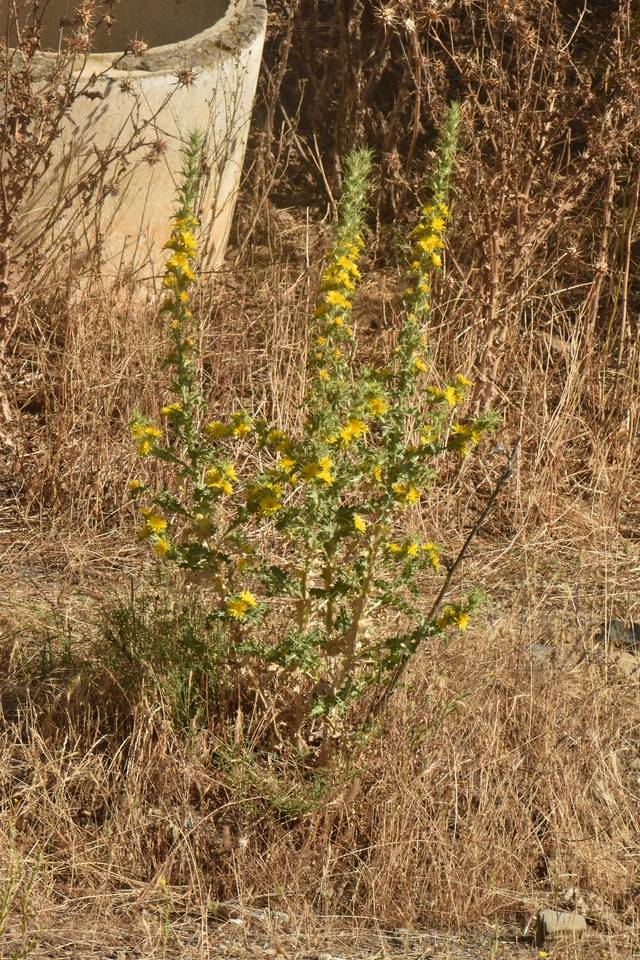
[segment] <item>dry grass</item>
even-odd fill
[[[46,633],[58,649],[65,636],[73,638],[74,657],[32,683],[33,712],[21,737],[10,728],[3,734],[3,877],[19,880],[10,910],[14,933],[26,908],[26,931],[121,922],[121,935],[160,953],[166,927],[158,877],[168,879],[173,947],[186,936],[196,957],[214,949],[193,919],[206,898],[277,905],[308,927],[310,917],[349,917],[358,924],[481,927],[516,925],[567,886],[576,883],[593,905],[595,921],[615,917],[607,948],[624,954],[638,920],[638,777],[630,762],[640,755],[639,684],[604,659],[581,660],[596,626],[609,615],[639,616],[638,546],[624,531],[633,527],[638,502],[632,463],[612,457],[598,403],[584,408],[586,355],[594,391],[606,389],[607,365],[578,319],[559,362],[551,363],[545,341],[533,325],[510,339],[510,379],[502,395],[507,422],[501,443],[521,433],[524,449],[513,483],[462,576],[489,591],[492,601],[468,638],[423,651],[379,732],[352,764],[336,770],[317,803],[307,803],[309,786],[296,766],[274,767],[238,744],[234,723],[187,737],[171,728],[169,705],[153,692],[136,701],[121,698],[88,641],[97,602],[145,576],[122,491],[135,466],[123,428],[135,407],[156,410],[163,395],[154,364],[163,336],[153,308],[88,294],[81,300],[32,307],[40,329],[37,354],[25,336],[14,362],[30,353],[31,397],[43,398],[32,417],[20,504],[24,521],[6,544],[5,563],[11,588],[3,605],[5,658],[10,678],[31,674],[47,649]],[[302,388],[305,325],[317,263],[306,264],[306,250],[318,251],[324,229],[295,222],[280,232],[278,249],[253,247],[203,294],[200,309],[204,383],[214,410],[236,400],[294,425]],[[421,521],[432,538],[460,540],[500,459],[490,454],[434,490]],[[363,355],[392,345],[395,277],[371,278],[359,320]],[[440,368],[468,369],[476,335],[461,310],[445,303],[433,321],[433,355]],[[534,670],[523,649],[531,643],[561,643],[557,668]],[[220,762],[221,742],[246,762]]]
[[[31,684],[31,702],[24,723],[2,735],[3,811],[2,875],[20,881],[11,914],[14,929],[26,896],[29,932],[61,922],[58,898],[102,922],[126,914],[126,930],[144,908],[152,926],[163,926],[161,876],[168,880],[172,922],[178,925],[181,909],[193,915],[207,898],[284,909],[308,928],[310,917],[350,917],[361,925],[513,928],[540,904],[552,902],[567,885],[578,885],[592,910],[596,928],[614,935],[613,944],[636,934],[639,855],[637,774],[640,676],[625,677],[611,659],[593,653],[590,628],[602,618],[608,596],[638,595],[638,562],[624,555],[623,544],[605,546],[593,528],[568,563],[562,541],[526,540],[515,548],[495,539],[482,545],[483,562],[466,571],[471,580],[489,585],[494,601],[469,637],[423,651],[380,731],[352,760],[335,771],[315,802],[308,797],[311,785],[296,767],[262,759],[220,723],[187,738],[172,728],[169,704],[153,694],[126,704],[102,679],[100,691],[77,671],[83,643],[73,644],[71,661]],[[78,637],[91,614],[91,601],[76,594],[73,602],[44,604],[27,595],[3,607],[5,640],[14,641],[13,672],[28,653],[43,656],[42,631]],[[553,670],[533,666],[525,651],[528,643],[557,643],[559,660]]]
[[[118,937],[157,952],[187,941],[196,956],[211,956],[210,930],[194,921],[207,898],[286,908],[308,930],[310,917],[350,917],[357,925],[511,927],[573,883],[583,890],[601,930],[615,917],[606,950],[625,952],[637,926],[639,780],[630,763],[640,755],[640,683],[601,658],[581,660],[595,629],[608,615],[639,616],[639,562],[633,528],[638,502],[632,463],[613,455],[597,395],[607,390],[607,364],[578,317],[556,361],[534,324],[510,338],[510,382],[504,386],[505,444],[519,432],[524,450],[513,482],[462,577],[489,590],[491,602],[468,638],[422,652],[379,731],[351,764],[335,770],[316,804],[308,802],[309,783],[296,767],[266,762],[238,741],[234,722],[186,738],[172,727],[170,705],[151,690],[139,700],[122,698],[90,643],[96,604],[145,576],[122,489],[135,468],[124,427],[134,408],[156,410],[163,396],[155,365],[163,335],[152,307],[89,293],[81,299],[32,306],[36,338],[23,339],[14,361],[30,371],[28,454],[18,498],[24,521],[6,542],[3,647],[9,678],[39,674],[31,689],[33,711],[20,737],[11,726],[2,735],[2,876],[17,881],[9,912],[14,935],[23,921],[27,932],[120,923]],[[275,249],[255,244],[203,294],[200,307],[203,378],[214,411],[235,400],[294,425],[301,395],[305,332],[317,263],[306,264],[307,250],[319,251],[324,229],[293,221]],[[421,521],[434,539],[460,540],[500,459],[491,454],[435,489]],[[461,308],[445,302],[433,321],[433,355],[439,368],[468,369],[476,335]],[[393,343],[394,276],[371,278],[359,318],[363,356]],[[533,668],[524,649],[528,643],[560,643],[559,664],[546,672]],[[58,650],[55,669],[35,670],[48,648],[47,633]],[[58,651],[67,636],[75,652],[67,664]],[[245,761],[220,761],[221,743]],[[585,364],[595,400],[585,406]],[[156,881],[168,880],[170,911]],[[450,278],[442,295],[452,301]]]

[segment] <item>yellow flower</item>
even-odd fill
[[[231,428],[220,421],[212,421],[205,426],[204,431],[209,439],[216,440],[229,436],[231,432]]]
[[[331,468],[333,464],[331,459],[328,457],[322,457],[317,461],[320,468],[316,478],[325,483],[330,484],[334,483],[334,479],[330,472]]]
[[[355,286],[348,273],[342,271],[328,270],[323,276],[321,287],[322,290],[332,290],[338,287],[342,287],[353,292]]]
[[[442,265],[442,259],[439,254],[435,252],[431,254],[431,261],[432,265],[436,268],[440,268]]]
[[[282,504],[273,493],[267,493],[259,499],[258,504],[259,510],[262,516],[268,516],[273,514],[282,508]]]
[[[186,230],[182,230],[179,234],[179,241],[182,248],[190,257],[194,257],[197,251],[197,242],[193,232]]]
[[[329,485],[334,482],[334,478],[331,473],[332,461],[329,457],[320,457],[317,461],[313,461],[303,466],[301,472],[301,476],[306,480],[319,480]]]
[[[405,550],[407,557],[413,558],[417,556],[419,551],[419,547],[417,543],[411,540],[407,545]]]
[[[456,377],[456,384],[460,387],[464,389],[468,389],[473,385],[471,380],[459,373]]]
[[[327,321],[328,326],[334,326],[338,328],[342,327],[344,324],[344,319],[341,315],[337,315]]]
[[[220,490],[222,494],[229,496],[233,493],[233,486],[230,480],[226,474],[226,470],[224,471],[217,467],[212,467],[205,472],[204,479],[205,485],[213,489]]]
[[[141,512],[145,519],[145,523],[139,531],[138,535],[141,539],[145,539],[152,535],[161,535],[167,528],[167,521],[160,515],[153,512],[152,508],[144,508]]]
[[[174,271],[178,273],[185,279],[189,281],[195,280],[195,276],[189,262],[189,256],[184,251],[176,251],[167,259],[165,266],[168,271]]]
[[[445,402],[451,407],[455,406],[464,399],[464,392],[452,385],[448,385],[444,390],[433,387],[427,387],[426,392],[432,403]]]
[[[155,534],[159,534],[167,529],[167,521],[160,515],[151,513],[146,518],[146,525],[151,532]]]
[[[252,484],[246,491],[245,496],[249,510],[255,511],[261,516],[268,516],[276,512],[282,508],[281,495],[282,489],[280,484],[273,482],[261,482],[263,483]]]
[[[316,345],[321,347],[322,346],[326,345],[327,341],[327,338],[323,336],[318,336],[316,339]]]
[[[180,230],[194,228],[198,226],[198,220],[193,216],[189,214],[185,214],[187,215],[174,217],[174,225],[176,230]]]
[[[239,412],[241,413],[234,414],[232,418],[232,427],[231,429],[234,436],[243,437],[251,432],[252,426],[245,413]]]
[[[170,550],[170,544],[164,539],[158,539],[153,545],[153,549],[156,555],[162,558],[166,557]]]
[[[178,413],[182,412],[182,404],[179,402],[174,402],[174,403],[164,406],[161,411],[163,415],[168,416],[174,413]]]
[[[187,291],[181,291],[176,295],[178,296],[178,300],[182,303],[186,303],[189,299],[189,295]]]
[[[355,277],[358,278],[360,277],[360,272],[356,264],[350,259],[346,256],[343,255],[338,258],[337,263],[341,268]]]
[[[331,306],[336,306],[345,309],[350,309],[351,304],[345,296],[338,291],[331,290],[326,293],[325,302]]]
[[[441,614],[436,620],[436,625],[438,629],[442,630],[449,626],[455,625],[461,631],[467,630],[470,620],[470,616],[466,611],[457,605],[451,605],[444,608]]]
[[[477,425],[475,421],[468,424],[455,424],[451,427],[449,439],[447,445],[448,449],[459,453],[463,458],[467,456],[471,449],[477,445],[481,437],[482,430]]]
[[[281,470],[285,473],[289,474],[295,465],[296,461],[290,457],[285,456],[279,458],[276,465],[279,470]]]
[[[372,416],[381,416],[387,413],[389,409],[389,403],[383,397],[375,396],[368,399],[367,404],[367,409]]]
[[[235,468],[233,465],[229,465],[224,468],[224,473],[227,478],[235,482],[237,479]]]
[[[162,431],[159,429],[151,425],[140,423],[134,423],[130,429],[132,437],[135,439],[158,438],[162,436]]]
[[[137,479],[132,479],[127,485],[129,493],[134,495],[140,491],[144,487],[141,481]]]
[[[177,283],[176,276],[173,274],[166,274],[163,278],[162,282],[162,286],[165,288],[170,289],[175,287]]]
[[[403,552],[403,547],[399,544],[395,542],[390,542],[385,545],[388,552],[395,556],[400,556]]]
[[[440,233],[444,231],[445,227],[445,222],[442,216],[436,215],[431,220],[431,229],[437,233]]]
[[[365,422],[359,419],[350,418],[344,428],[340,429],[340,437],[345,445],[351,442],[351,440],[357,439],[368,431],[368,428]]]
[[[431,543],[424,543],[422,546],[422,551],[426,553],[432,568],[436,573],[438,570],[440,561],[437,547]]]
[[[330,377],[329,373],[326,369],[322,368],[318,370],[318,376],[319,380],[323,381],[327,381]]]
[[[257,601],[254,595],[247,591],[242,591],[237,596],[229,598],[226,602],[226,612],[230,617],[239,621],[244,620],[248,611],[257,605]]]
[[[142,440],[137,446],[137,451],[140,456],[144,457],[148,456],[151,452],[151,443],[147,440]]]
[[[367,524],[365,520],[362,516],[358,514],[353,514],[353,525],[356,531],[360,533],[365,533]]]
[[[428,369],[427,364],[419,357],[414,358],[414,367],[416,371],[421,372],[426,372]]]
[[[416,242],[416,247],[421,251],[425,253],[434,254],[436,250],[441,249],[444,244],[440,237],[439,237],[434,234],[429,234],[419,238]]]
[[[396,481],[392,486],[392,491],[396,500],[407,504],[419,502],[420,492],[415,486],[401,481]]]
[[[189,230],[185,228],[175,228],[171,237],[164,246],[164,249],[171,249],[175,251],[181,251],[193,259],[197,251],[197,242],[193,233]]]

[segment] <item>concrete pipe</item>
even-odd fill
[[[203,269],[215,268],[224,255],[238,189],[266,27],[266,7],[262,0],[104,0],[95,4],[100,25],[91,31],[91,53],[64,54],[69,75],[81,96],[76,96],[62,123],[61,133],[53,145],[50,160],[22,208],[16,236],[23,247],[34,241],[44,244],[43,224],[47,229],[47,240],[68,249],[70,262],[79,269],[91,259],[98,260],[103,277],[114,277],[133,272],[140,279],[160,274],[182,160],[181,151],[191,130],[200,129],[207,137],[201,205]],[[41,51],[36,54],[33,67],[44,83],[73,35],[76,2],[49,0],[42,8]],[[5,24],[12,1],[0,0],[0,23]],[[24,0],[18,5],[28,17],[33,4]]]

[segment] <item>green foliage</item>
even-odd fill
[[[97,658],[117,680],[125,695],[137,699],[145,688],[156,688],[170,708],[175,727],[185,730],[207,723],[210,712],[221,707],[217,699],[225,688],[231,656],[226,633],[217,620],[193,596],[177,597],[165,585],[154,588],[147,587],[125,602],[114,603],[104,608],[97,626]]]
[[[303,431],[295,437],[241,409],[206,423],[203,402],[194,385],[193,341],[189,335],[189,294],[195,282],[196,249],[194,208],[200,141],[194,136],[186,154],[183,185],[170,239],[163,310],[167,316],[172,348],[164,361],[173,374],[164,430],[139,417],[131,427],[141,456],[171,463],[176,477],[170,489],[152,489],[140,481],[129,487],[142,500],[139,537],[149,541],[156,554],[207,589],[211,620],[223,627],[237,663],[264,671],[290,706],[286,734],[298,742],[305,724],[322,717],[325,740],[340,726],[340,716],[370,685],[383,685],[399,662],[412,654],[423,638],[442,635],[451,626],[464,630],[476,601],[469,597],[428,615],[422,600],[430,578],[441,576],[440,546],[409,535],[411,513],[418,510],[444,456],[467,457],[493,422],[490,417],[458,417],[471,383],[461,374],[442,387],[424,382],[429,369],[426,333],[429,318],[432,274],[442,269],[448,208],[445,200],[455,155],[459,116],[454,104],[442,132],[438,165],[432,177],[432,200],[423,208],[412,237],[402,324],[395,350],[385,364],[357,369],[352,361],[356,338],[351,319],[364,240],[365,198],[373,158],[368,150],[355,151],[348,159],[335,243],[322,278],[320,303],[312,321]]]

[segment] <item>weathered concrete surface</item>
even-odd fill
[[[77,98],[71,110],[60,141],[54,147],[51,164],[27,204],[17,233],[23,244],[36,237],[47,219],[52,222],[73,266],[79,267],[99,250],[103,276],[117,276],[125,266],[144,278],[162,272],[163,254],[181,163],[181,150],[190,131],[197,127],[206,133],[207,169],[201,211],[205,244],[201,264],[207,269],[221,262],[227,241],[239,183],[266,27],[266,7],[261,0],[125,0],[112,9],[116,21],[109,30],[100,27],[94,40],[95,53],[74,59],[73,74],[79,84],[88,84],[88,95]],[[74,5],[63,0],[49,0],[43,33],[42,49],[59,47],[59,18],[68,16]],[[106,162],[106,195],[96,209],[93,202],[101,164]],[[38,53],[37,69],[44,75],[55,61],[56,53]],[[150,43],[147,50],[137,50],[129,41],[138,38]],[[0,0],[0,22],[6,23],[7,0]],[[117,170],[115,191],[109,185]]]
[[[558,911],[551,909],[546,909],[538,913],[536,918],[535,941],[537,947],[542,947],[548,940],[552,940],[560,936],[567,936],[573,939],[580,939],[586,931],[586,919],[575,911]]]

